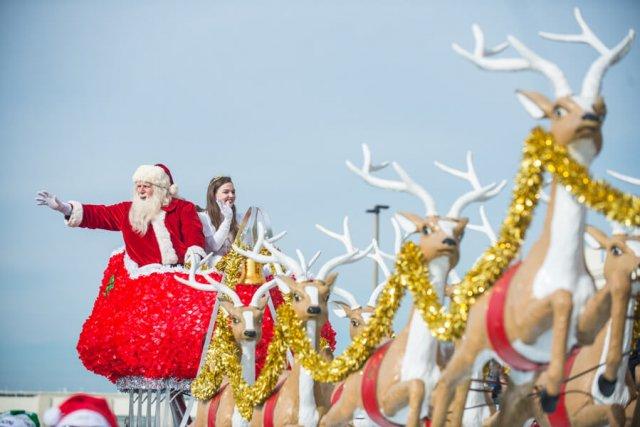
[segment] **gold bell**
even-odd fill
[[[246,258],[243,264],[242,272],[238,283],[251,284],[256,285],[260,285],[266,282],[263,273],[263,265],[251,259]]]

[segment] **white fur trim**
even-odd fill
[[[42,420],[44,424],[51,426],[55,426],[60,421],[62,414],[59,408],[56,406],[57,407],[52,407],[46,410],[43,416]]]
[[[178,187],[176,184],[171,184],[168,189],[168,194],[172,196],[176,196],[178,193],[179,188]]]
[[[63,425],[76,425],[80,426],[87,425],[98,427],[110,427],[110,423],[108,421],[104,416],[97,412],[86,409],[81,409],[72,412],[66,416],[59,420],[58,424]]]
[[[162,211],[150,222],[154,230],[160,251],[162,263],[164,265],[174,264],[178,263],[178,257],[172,244],[169,232],[165,224],[166,211]]]
[[[132,177],[132,181],[135,183],[139,181],[147,182],[170,190],[171,186],[170,179],[166,172],[161,167],[153,165],[142,165],[137,168]],[[177,194],[177,187],[175,187],[176,192]]]
[[[173,274],[177,273],[188,274],[191,272],[180,265],[174,267],[170,266],[166,266],[158,263],[145,265],[141,267],[135,262],[125,253],[124,256],[124,265],[130,279],[135,279],[153,274]],[[213,268],[203,272],[198,271],[195,275],[200,275],[216,273],[223,275],[223,273]],[[124,246],[112,252],[111,257],[119,254],[125,252]]]
[[[81,224],[83,217],[83,207],[81,203],[76,201],[69,201],[69,203],[72,207],[72,211],[70,216],[68,220],[65,220],[65,223],[70,227],[77,227]]]
[[[201,247],[194,245],[195,246],[191,246],[186,250],[185,257],[185,262],[186,262],[191,259],[194,253],[198,255],[202,258],[201,259],[205,257],[206,256],[206,252]]]

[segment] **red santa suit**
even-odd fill
[[[174,274],[187,278],[188,272],[180,265],[194,253],[204,256],[204,237],[201,224],[193,204],[174,197],[151,222],[144,236],[137,234],[129,222],[129,211],[133,203],[124,202],[109,206],[72,203],[73,209],[67,220],[69,226],[120,231],[124,237],[125,249],[114,252],[109,260],[90,316],[84,323],[77,346],[80,358],[86,368],[115,382],[122,389],[143,387],[150,381],[157,386],[157,379],[176,387],[176,379],[187,388],[189,380],[195,377],[216,293],[198,291],[175,281]],[[176,190],[166,166],[141,166],[134,176],[134,182],[142,180],[168,190],[168,194],[175,195]],[[208,271],[216,280],[221,281],[221,275],[214,271]],[[195,278],[202,283],[206,283],[200,273]]]
[[[163,207],[155,219],[151,221],[150,226],[145,234],[141,236],[132,228],[128,217],[132,202],[128,201],[108,206],[83,204],[72,201],[73,211],[67,223],[72,227],[78,227],[109,230],[122,232],[127,254],[139,266],[156,263],[166,265],[183,264],[187,254],[196,253],[203,257],[206,255],[203,249],[205,243],[201,223],[193,203],[184,200],[173,198],[169,204]]]

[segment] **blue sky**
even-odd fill
[[[375,203],[389,203],[393,210],[421,211],[420,203],[406,195],[391,194],[368,187],[344,167],[345,159],[361,160],[360,143],[368,142],[377,160],[396,160],[430,191],[443,211],[466,189],[464,184],[433,167],[434,159],[462,168],[466,150],[472,150],[483,183],[514,177],[522,141],[535,124],[513,96],[517,87],[551,94],[549,83],[535,73],[490,73],[481,71],[452,52],[452,41],[472,48],[471,23],[480,23],[491,46],[511,34],[562,68],[575,89],[596,53],[588,47],[543,41],[536,31],[578,32],[571,10],[576,1],[394,1],[388,0],[266,1],[262,0],[188,2],[8,1],[0,3],[0,139],[3,149],[0,192],[1,220],[0,295],[4,307],[0,314],[0,389],[21,390],[81,389],[99,391],[113,388],[107,381],[86,371],[76,357],[75,345],[82,323],[89,313],[109,254],[122,243],[119,233],[66,229],[58,214],[36,207],[33,199],[38,189],[47,189],[66,199],[110,203],[130,197],[132,172],[140,163],[168,163],[184,197],[202,204],[208,179],[216,174],[231,174],[236,182],[240,206],[260,205],[270,213],[275,229],[290,231],[281,246],[310,253],[321,248],[327,258],[341,249],[314,229],[315,222],[337,230],[344,214],[350,215],[355,242],[364,242],[370,235],[372,219],[363,212]],[[608,167],[637,176],[640,94],[640,50],[637,46],[606,76],[603,91],[609,111],[604,128],[605,147],[591,169],[600,177]],[[640,29],[640,4],[633,1],[579,1],[586,21],[608,46],[618,42],[630,28]],[[342,269],[339,283],[363,298],[370,286],[370,265],[364,263]],[[464,271],[487,244],[483,237],[467,232],[460,271]],[[495,227],[499,224],[508,201],[508,191],[486,206]],[[382,245],[389,249],[391,233],[386,213],[382,223]],[[343,347],[347,325],[338,324]],[[592,215],[590,221],[603,226],[602,218]],[[476,221],[476,208],[466,212]]]

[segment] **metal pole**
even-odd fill
[[[367,209],[366,213],[374,213],[373,232],[373,237],[379,244],[379,214],[382,209],[387,209],[390,207],[387,205],[381,205],[377,204],[371,209]],[[374,259],[373,264],[373,286],[374,290],[378,283],[379,277],[378,272],[379,274],[378,265]]]

